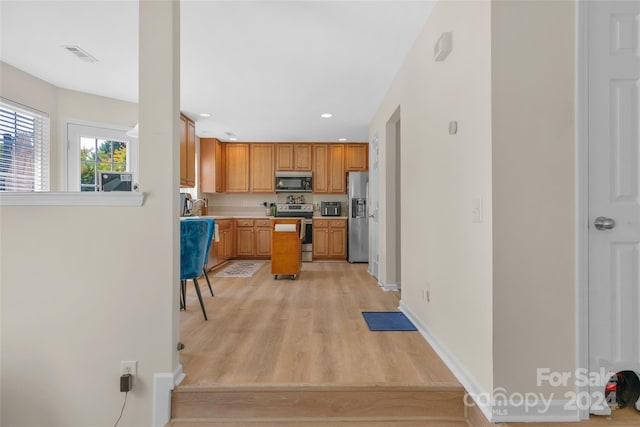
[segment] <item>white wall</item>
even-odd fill
[[[92,122],[125,127],[132,127],[138,120],[138,108],[137,104],[89,94],[56,87],[8,64],[0,61],[0,96],[13,101],[49,114],[50,120],[50,133],[51,191],[64,191],[65,173],[64,169],[66,153],[65,149],[65,127],[67,120]]]
[[[561,401],[565,392],[575,390],[572,381],[564,388],[537,387],[536,368],[573,373],[576,367],[575,280],[575,191],[574,110],[575,4],[571,2],[534,1],[452,2],[439,2],[372,121],[370,135],[380,134],[381,151],[381,277],[387,277],[393,255],[385,222],[393,215],[389,174],[396,173],[387,155],[385,125],[399,106],[401,113],[402,149],[402,302],[451,355],[455,367],[468,374],[482,390],[504,387],[507,393],[540,392]],[[433,46],[442,31],[453,31],[453,51],[445,62],[433,62]],[[480,197],[483,201],[484,222],[471,223],[471,200]],[[447,135],[447,122],[457,119],[460,130],[456,136]],[[431,303],[423,302],[422,291],[430,287]],[[521,416],[508,407],[506,417]],[[556,415],[570,415],[555,407]],[[528,413],[532,417],[546,414]]]
[[[556,399],[562,399],[565,392],[574,389],[572,381],[567,388],[536,387],[536,369],[546,367],[555,371],[574,372],[576,367],[575,280],[575,245],[574,58],[574,2],[530,1],[498,2],[492,4],[492,92],[493,146],[494,310],[494,367],[496,387],[505,387],[509,392],[540,391],[554,392]]]
[[[1,379],[2,417],[0,424],[7,427],[112,425],[119,414],[124,396],[119,390],[120,360],[138,360],[138,375],[120,426],[149,426],[152,421],[154,373],[171,373],[178,366],[178,355],[175,349],[178,336],[178,221],[177,214],[179,111],[179,14],[177,2],[142,2],[140,12],[141,25],[140,50],[140,185],[146,191],[144,207],[0,207]],[[61,110],[74,115],[85,103],[92,117],[117,117],[121,114],[96,98],[65,92],[60,103]],[[25,88],[25,103],[38,98],[38,86]],[[39,84],[44,98],[53,98],[51,87]],[[8,89],[3,71],[2,90]]]
[[[476,383],[488,391],[493,387],[492,329],[491,146],[490,6],[489,2],[440,2],[436,6],[385,97],[370,127],[370,135],[380,134],[381,225],[385,223],[394,207],[389,201],[392,189],[388,188],[390,168],[387,160],[385,128],[388,120],[399,106],[401,111],[402,253],[402,301],[461,364]],[[445,62],[434,62],[433,47],[443,31],[453,31],[453,51]],[[385,277],[388,264],[395,254],[387,248],[388,237],[381,226],[381,277]],[[484,201],[484,223],[471,223],[471,200],[481,196]],[[449,120],[458,120],[460,132],[453,136],[448,134]],[[422,294],[429,282],[432,302],[423,301]]]

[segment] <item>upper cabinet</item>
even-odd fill
[[[344,155],[344,144],[313,144],[313,193],[325,193],[344,194],[346,190],[346,182]]]
[[[254,193],[274,193],[275,176],[274,161],[274,144],[270,143],[251,143],[250,146],[250,191]]]
[[[180,150],[180,186],[185,187],[195,187],[195,165],[196,143],[195,126],[194,122],[189,119],[186,116],[180,115],[181,125]]]
[[[345,144],[345,148],[346,152],[345,161],[346,163],[345,168],[347,172],[352,171],[368,171],[368,143],[354,143],[352,144]]]
[[[201,191],[205,193],[275,193],[274,182],[275,171],[311,171],[313,175],[313,192],[321,194],[344,194],[346,190],[346,171],[368,171],[368,143],[226,143],[213,138],[201,138],[200,143],[200,181]],[[181,178],[183,168],[181,150]],[[186,130],[187,140],[189,131],[187,126]],[[186,159],[187,143],[184,149]]]
[[[223,193],[225,189],[224,181],[225,177],[225,145],[216,138],[200,138],[200,191],[206,193]]]
[[[231,193],[249,192],[249,144],[245,143],[227,143],[225,157],[226,165],[226,192]]]
[[[270,143],[227,143],[225,150],[226,151],[225,160],[226,175],[225,190],[228,193],[244,193],[248,192],[259,193],[274,193],[274,178],[275,174],[274,165],[274,144]]]
[[[274,144],[276,152],[276,162],[275,171],[312,171],[312,151],[310,143],[277,143]]]

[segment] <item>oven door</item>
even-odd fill
[[[310,219],[303,220],[303,225],[305,228],[305,236],[302,242],[302,262],[312,262],[312,237],[313,235],[312,220]]]
[[[305,232],[305,236],[302,242],[303,246],[305,244],[312,244],[312,230],[313,232],[312,225],[312,220],[310,219],[305,219],[304,222]]]

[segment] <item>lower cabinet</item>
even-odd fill
[[[237,219],[236,226],[237,257],[260,257],[262,258],[271,256],[271,232],[269,219]]]
[[[346,259],[346,240],[347,236],[346,231],[346,219],[313,219],[313,259]]]
[[[255,251],[255,255],[259,257],[271,257],[271,233],[270,220],[255,220],[255,238],[256,242]]]
[[[223,220],[219,222],[218,229],[220,237],[220,242],[218,242],[219,248],[219,257],[221,263],[233,257],[233,253],[234,245],[235,241],[233,233],[233,220]]]
[[[234,240],[233,227],[233,220],[228,219],[226,220],[216,220],[216,224],[218,227],[219,239],[218,243],[214,240],[211,247],[207,264],[207,268],[211,269],[233,257]]]

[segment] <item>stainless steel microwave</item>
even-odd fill
[[[312,179],[312,172],[299,172],[277,171],[275,174],[275,192],[291,192],[295,193],[308,192],[313,192]]]

